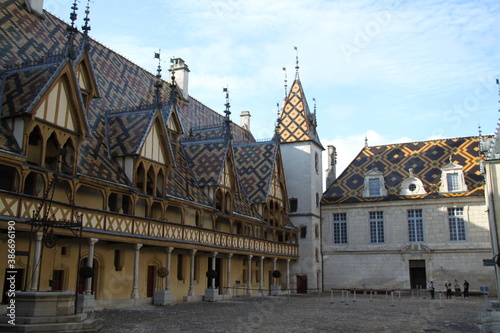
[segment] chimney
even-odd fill
[[[44,18],[43,5],[43,0],[26,0],[26,4],[29,12],[34,15],[41,18]]]
[[[249,111],[242,111],[240,116],[241,118],[241,127],[242,127],[248,131],[250,132],[250,119],[251,115]]]
[[[328,188],[333,184],[336,179],[336,171],[337,157],[336,148],[332,145],[330,145],[326,148],[328,148],[328,168],[326,171],[327,175],[326,182],[326,188]]]
[[[188,99],[188,78],[190,70],[183,60],[180,58],[175,58],[171,60],[173,62],[169,70],[171,72],[175,75],[175,80],[178,87],[182,90],[183,96],[186,99]]]

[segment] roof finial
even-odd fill
[[[223,90],[226,94],[226,98],[225,109],[224,113],[225,113],[224,123],[225,129],[225,135],[226,139],[230,139],[233,137],[231,136],[230,123],[231,121],[229,115],[230,117],[231,111],[230,113],[229,93],[228,87],[226,86]]]
[[[317,124],[316,109],[316,100],[317,99],[313,98],[314,105],[313,120],[313,124],[316,128]]]
[[[294,49],[296,52],[296,64],[295,68],[296,70],[296,74],[295,79],[299,79],[299,66],[298,53],[298,49],[295,45]]]
[[[286,99],[287,95],[287,78],[286,67],[283,67],[284,75],[284,99]]]
[[[154,58],[158,60],[158,64],[156,78],[157,79],[154,85],[155,89],[155,103],[157,107],[161,107],[161,89],[163,85],[163,83],[161,79],[161,73],[162,69],[161,68],[161,49],[159,49],[158,54],[156,51],[154,54]]]
[[[369,147],[368,146],[368,139],[366,133],[365,135],[365,148]]]
[[[82,27],[83,33],[84,31],[83,44],[84,48],[88,49],[89,48],[88,37],[88,33],[91,29],[89,22],[90,21],[89,17],[90,9],[89,11],[90,5],[91,0],[87,0],[87,4],[85,12],[86,15],[84,19],[84,24]]]
[[[449,163],[452,164],[453,164],[452,157],[452,156],[450,153],[449,159]]]
[[[275,128],[277,133],[278,132],[280,128],[281,121],[280,116],[280,106],[278,102],[277,101],[276,107],[277,105],[277,117],[276,128]]]
[[[172,68],[171,72],[172,76],[171,74],[171,83],[173,86],[176,85],[175,76],[175,72]],[[175,60],[175,57],[171,57],[170,59],[170,63],[173,64],[174,64]]]
[[[71,59],[75,59],[76,58],[73,46],[74,38],[75,33],[77,32],[77,28],[75,26],[75,22],[77,18],[77,12],[76,12],[78,8],[77,5],[77,1],[74,1],[72,7],[71,6],[72,11],[70,15],[71,24],[72,25],[67,27],[68,34],[68,43],[67,43],[65,52],[66,56],[70,58]]]

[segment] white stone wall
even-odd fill
[[[435,199],[412,199],[387,202],[334,205],[322,206],[322,213],[324,286],[325,290],[332,288],[411,288],[409,260],[425,260],[426,280],[433,280],[438,287],[444,286],[445,281],[457,279],[461,282],[466,279],[470,282],[472,290],[478,290],[481,285],[488,285],[496,294],[494,267],[483,267],[482,259],[493,258],[490,239],[488,220],[484,198],[480,197],[455,197]],[[450,236],[447,207],[463,207],[466,224],[466,241],[450,241]],[[410,243],[408,234],[407,209],[422,209],[424,222],[424,243]],[[369,211],[383,211],[385,239],[384,244],[370,244]],[[344,245],[333,245],[332,213],[347,213],[348,244]]]
[[[317,204],[316,196],[320,200],[322,193],[322,166],[321,149],[315,144],[311,142],[298,142],[291,144],[285,144],[281,145],[281,151],[282,155],[287,188],[287,193],[289,198],[293,197],[298,199],[298,205],[297,212],[291,212],[289,215],[292,222],[295,226],[299,228],[304,225],[307,229],[307,237],[299,239],[299,261],[291,264],[290,280],[292,289],[296,289],[296,275],[307,275],[307,280],[308,288],[312,290],[322,286],[322,279],[321,232],[320,208]],[[316,172],[316,153],[318,160],[318,169]],[[316,237],[316,225],[318,228],[318,237]],[[316,251],[319,253],[316,258]]]

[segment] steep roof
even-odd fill
[[[311,114],[299,77],[297,77],[294,81],[287,97],[285,101],[284,106],[280,114],[280,125],[278,131],[279,138],[281,143],[292,143],[297,142],[312,141],[322,147],[320,140],[316,131],[316,123],[315,114]]]
[[[234,148],[236,166],[240,177],[241,183],[247,194],[251,203],[263,203],[267,201],[268,196],[276,161],[276,155],[279,148],[277,142],[272,141],[261,142],[235,145]]]
[[[428,141],[376,146],[363,148],[357,156],[345,170],[325,192],[322,199],[321,204],[372,202],[394,200],[405,200],[454,196],[484,196],[483,177],[480,171],[479,137],[464,137],[466,138],[443,139]],[[450,157],[453,162],[462,166],[468,191],[457,193],[440,193],[439,189],[441,181],[441,168],[450,163]],[[363,198],[364,181],[365,174],[374,169],[383,173],[388,196]],[[412,196],[400,196],[401,184],[410,174],[409,168],[413,168],[413,175],[421,180],[428,195]]]
[[[92,100],[87,117],[89,135],[84,137],[80,150],[77,171],[79,175],[105,181],[119,186],[134,187],[120,165],[113,157],[137,154],[157,111],[150,107],[155,100],[154,85],[157,77],[96,41],[88,38],[89,48],[83,48],[83,35],[77,31],[74,37],[74,47],[77,52],[76,64],[86,51],[89,56],[89,67],[93,70],[91,80],[96,86],[99,97]],[[3,118],[15,116],[28,110],[31,103],[38,98],[61,64],[59,55],[63,54],[67,43],[67,24],[46,11],[44,19],[29,14],[21,1],[5,0],[0,9],[0,47],[2,52],[0,66],[7,69],[0,73],[0,84],[5,88],[0,97],[2,101],[0,119],[0,149],[12,153],[22,153],[6,122]],[[206,205],[211,205],[210,200],[201,189],[201,185],[214,184],[228,151],[228,146],[211,140],[211,136],[217,138],[221,134],[217,128],[213,133],[206,132],[198,138],[203,142],[184,142],[167,178],[166,197],[173,197]],[[174,108],[182,129],[182,135],[185,139],[198,128],[217,127],[225,121],[223,116],[192,97],[172,99],[176,92],[174,86],[163,81],[160,93],[164,106],[161,111],[163,123],[167,125]],[[235,199],[235,213],[256,217],[243,190]],[[233,141],[251,143],[256,142],[250,132],[231,122],[230,127]],[[203,158],[211,159],[214,163],[207,163]],[[268,163],[266,155],[262,163]]]

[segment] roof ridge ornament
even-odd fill
[[[83,26],[82,27],[83,33],[84,31],[83,45],[84,49],[88,49],[89,48],[88,37],[88,33],[91,29],[90,24],[89,26],[90,17],[89,19],[90,8],[90,4],[91,0],[87,0],[87,3],[85,11],[86,17],[85,15],[84,22],[85,22]]]
[[[294,50],[296,51],[296,62],[295,71],[296,69],[295,79],[298,80],[299,78],[299,63],[298,54],[298,50],[297,46],[294,46]]]
[[[161,88],[163,87],[163,83],[161,79],[161,70],[162,72],[161,65],[161,49],[159,49],[159,51],[154,53],[154,58],[158,60],[158,64],[156,78],[157,79],[155,83],[154,82],[155,92],[155,103],[154,103],[159,109],[162,105],[161,100]]]
[[[286,67],[283,67],[284,75],[284,100],[286,100],[287,96],[287,76]]]
[[[77,1],[74,1],[72,7],[71,6],[72,12],[70,13],[70,17],[71,25],[67,27],[68,35],[68,39],[65,52],[65,55],[69,58],[73,60],[76,58],[75,51],[73,46],[74,42],[74,35],[76,34],[77,30],[76,25],[75,27],[75,22],[77,18],[77,12],[76,12],[78,9],[77,5]]]
[[[230,110],[229,95],[229,91],[227,85],[224,89],[223,87],[223,91],[226,95],[225,96],[226,99],[225,108],[224,114],[225,113],[224,121],[225,133],[225,139],[229,139],[228,140],[232,139],[232,137],[230,125],[231,120],[230,119],[230,114],[231,114]]]

